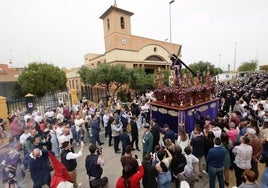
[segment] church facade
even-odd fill
[[[133,68],[140,67],[144,69],[148,73],[152,73],[156,71],[160,67],[164,69],[168,68],[170,64],[170,50],[171,50],[177,53],[181,47],[180,45],[176,44],[171,44],[168,42],[151,39],[139,36],[132,35],[131,28],[131,17],[133,13],[126,10],[121,9],[114,5],[105,11],[99,18],[103,20],[104,40],[105,46],[105,50],[104,54],[93,54],[89,53],[84,56],[84,61],[86,66],[90,68],[96,66],[100,63],[121,64],[125,64],[127,68]]]
[[[134,13],[117,7],[116,5],[110,7],[99,17],[102,19],[103,23],[104,38],[105,50],[103,54],[98,54],[88,53],[84,55],[84,65],[90,68],[95,68],[98,64],[102,63],[117,64],[124,64],[128,68],[142,68],[148,73],[153,73],[157,71],[159,67],[163,69],[168,69],[170,65],[170,54],[171,48],[180,58],[180,53],[178,54],[181,48],[181,45],[153,39],[132,35],[131,28],[131,17]],[[77,90],[78,97],[82,98],[84,95],[84,89],[79,89],[85,87],[77,73],[77,70],[74,69],[73,71],[69,71],[67,75],[67,87],[69,91],[73,89]]]

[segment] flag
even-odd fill
[[[51,188],[57,188],[58,184],[65,181],[73,182],[73,181],[65,166],[54,156],[49,151],[49,157],[51,162],[54,169],[54,174],[51,180],[50,187]]]

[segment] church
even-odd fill
[[[140,36],[132,35],[131,28],[131,17],[134,13],[120,8],[115,4],[106,10],[99,18],[103,20],[103,25],[105,50],[104,54],[93,54],[89,53],[84,56],[84,61],[86,66],[90,67],[98,65],[100,63],[121,64],[125,64],[127,68],[133,68],[140,67],[144,69],[147,73],[152,73],[160,67],[166,69],[169,67],[170,62],[169,58],[171,48],[175,53],[182,47],[177,44],[171,44],[168,42],[151,39]]]
[[[95,68],[99,64],[103,63],[116,64],[124,64],[128,68],[143,68],[147,74],[153,73],[158,70],[159,67],[163,69],[169,69],[170,63],[170,58],[171,48],[175,53],[180,52],[181,45],[153,39],[132,35],[131,28],[131,17],[135,13],[123,9],[114,4],[107,9],[99,18],[103,21],[103,30],[104,35],[103,37],[105,50],[103,54],[88,53],[84,55],[84,65],[90,68]],[[77,73],[77,68],[72,71],[68,71],[66,74],[68,79],[67,86],[69,91],[74,89],[77,90],[78,97],[82,97],[84,92],[79,89],[84,86]],[[180,53],[176,55],[180,57]]]

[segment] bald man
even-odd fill
[[[30,153],[29,158],[29,168],[31,176],[31,178],[33,181],[33,188],[42,188],[42,186],[46,184],[46,185],[50,186],[51,177],[50,172],[50,168],[48,155],[48,151],[44,150],[40,150],[39,148],[36,148]]]

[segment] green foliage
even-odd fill
[[[169,81],[170,71],[169,69],[163,69],[161,70],[164,75],[164,85],[168,86],[169,85]]]
[[[218,68],[214,68],[216,67],[212,64],[208,62],[199,61],[199,62],[192,64],[191,63],[188,67],[192,70],[197,74],[199,74],[203,75],[208,69],[209,67],[210,73],[213,77],[214,76],[218,74],[223,72],[222,69]]]
[[[134,69],[129,69],[129,73],[130,77],[129,82],[129,88],[130,88],[142,93],[146,91],[146,89],[152,89],[154,86],[153,82],[156,77],[156,75],[154,74],[146,74],[146,73],[143,69],[139,68],[132,68]]]
[[[238,72],[249,71],[255,71],[257,67],[257,63],[258,64],[256,60],[252,60],[249,62],[243,62],[242,65],[241,64],[238,68]]]
[[[264,71],[268,71],[268,65],[263,65],[259,67],[259,69]]]
[[[31,93],[38,96],[43,96],[47,93],[51,92],[55,92],[66,88],[66,81],[67,81],[65,72],[63,71],[59,68],[51,64],[41,63],[35,63],[35,62],[30,64],[23,70],[18,79],[19,84],[22,89],[22,93],[26,94],[27,93]]]
[[[125,102],[129,102],[128,99],[127,95],[127,91],[125,90],[121,91],[120,90],[117,94],[117,98],[121,100],[119,101]]]
[[[98,85],[102,87],[106,87],[107,95],[110,95],[110,88],[113,84],[115,87],[114,93],[115,92],[123,85],[127,83],[129,83],[129,73],[128,69],[126,69],[125,65],[120,64],[112,65],[111,65],[107,63],[101,63],[103,64],[99,64],[96,68],[93,68],[89,69],[89,68],[85,66],[81,67],[79,71],[77,72],[79,73],[82,80],[85,84],[89,84],[92,86]]]

